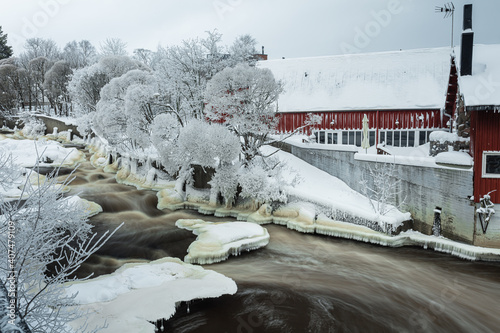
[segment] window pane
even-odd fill
[[[327,142],[328,144],[332,144],[333,142],[333,133],[327,133]]]
[[[318,143],[319,141],[318,132],[313,132],[313,134],[315,137],[315,142]]]
[[[369,142],[370,146],[376,145],[375,144],[376,139],[375,132],[375,131],[370,131],[369,134]]]
[[[393,142],[393,133],[392,131],[388,131],[387,134],[387,140],[386,144],[392,146]]]
[[[414,147],[415,145],[415,131],[409,131],[408,134],[408,146],[410,147]]]
[[[348,143],[348,132],[344,131],[342,133],[342,144],[347,145]]]
[[[500,176],[500,155],[486,155],[486,173],[489,174],[499,174]]]
[[[354,132],[356,133],[356,146],[359,147],[361,146],[362,138],[362,133],[363,132],[359,131]]]
[[[355,137],[355,133],[353,132],[349,132],[349,145],[354,145],[355,141],[354,142]]]
[[[401,147],[407,147],[408,143],[407,145],[407,138],[408,132],[406,131],[401,131]]]
[[[424,131],[420,131],[419,134],[419,145],[422,145],[426,143],[426,132]]]
[[[325,132],[323,131],[321,131],[319,135],[319,142],[320,144],[324,144],[325,142]]]
[[[333,144],[338,144],[338,135],[337,133],[333,133]]]
[[[380,131],[379,138],[379,143],[387,142],[386,141],[385,137],[385,133],[383,130],[381,133]]]
[[[431,133],[433,132],[431,131],[427,131],[426,140],[427,138],[426,142],[429,142],[429,138]]]
[[[394,145],[395,147],[399,147],[400,145],[400,133],[399,131],[395,131],[394,134]]]

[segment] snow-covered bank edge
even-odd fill
[[[213,215],[219,217],[233,217],[240,221],[252,222],[260,224],[273,224],[285,226],[289,229],[304,233],[316,234],[341,238],[395,248],[407,246],[415,246],[453,255],[460,258],[473,261],[500,261],[500,249],[487,248],[470,245],[450,240],[446,238],[427,235],[414,231],[407,231],[394,236],[375,231],[367,227],[346,222],[332,220],[321,214],[315,218],[307,210],[294,213],[282,213],[278,210],[276,214],[281,216],[272,215],[264,206],[256,212],[252,212],[236,209],[217,208],[204,204],[189,202],[184,202],[173,205],[168,205],[168,209],[175,210],[187,209],[194,210],[206,215]],[[158,209],[167,208],[159,205]]]
[[[179,303],[192,301],[197,299],[214,298],[227,294],[231,295],[236,293],[237,289],[236,283],[231,279],[219,273],[198,266],[185,263],[175,258],[164,258],[144,264],[126,264],[113,273],[79,283],[68,283],[68,293],[78,292],[76,300],[83,310],[89,311],[88,321],[94,325],[108,323],[107,332],[122,332],[149,333],[154,331],[154,326],[151,322],[164,318],[168,319],[176,312],[176,308]],[[82,323],[73,321],[72,326],[77,327]]]

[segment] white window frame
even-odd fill
[[[500,174],[496,174],[486,173],[486,156],[489,155],[500,155],[500,151],[483,151],[482,162],[482,178],[500,178]]]

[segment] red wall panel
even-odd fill
[[[474,201],[479,202],[480,197],[495,189],[496,191],[490,194],[492,203],[500,203],[500,178],[482,178],[482,159],[483,151],[500,151],[500,113],[492,111],[471,111],[471,152],[474,158]]]

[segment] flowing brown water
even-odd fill
[[[174,317],[165,324],[165,332],[453,332],[500,332],[500,264],[464,261],[451,256],[416,248],[387,248],[351,241],[295,232],[280,226],[267,225],[272,240],[266,248],[231,258],[226,262],[204,266],[234,279],[238,285],[238,293],[234,295],[182,304]],[[110,230],[124,220],[125,224],[104,248],[81,268],[82,276],[94,270],[97,275],[112,272],[125,262],[149,260],[170,256],[182,258],[194,237],[190,232],[176,228],[173,223],[180,218],[200,218],[199,213],[188,211],[169,212],[157,210],[155,192],[137,190],[133,187],[117,184],[113,176],[84,163],[75,174],[76,178],[72,185],[72,192],[100,204],[105,211],[90,219],[97,231]],[[209,216],[201,217],[211,221],[222,220]]]

